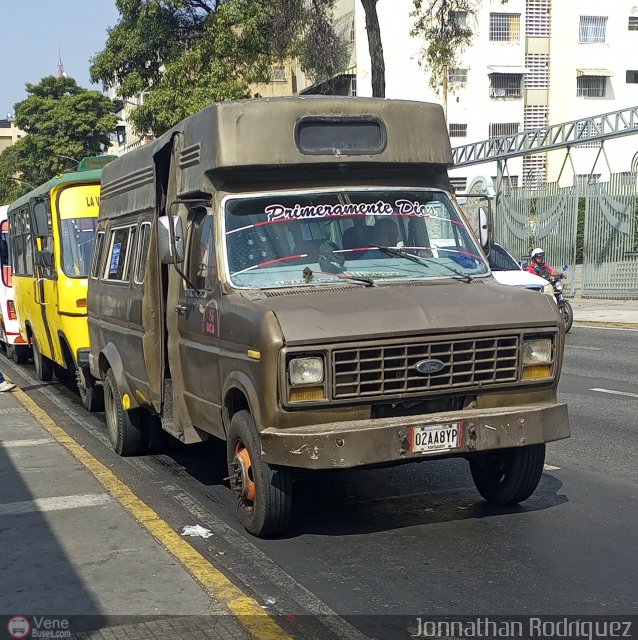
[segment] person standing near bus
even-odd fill
[[[3,375],[1,371],[0,373],[0,392],[6,392],[10,391],[16,387],[16,385],[5,380],[4,376]]]

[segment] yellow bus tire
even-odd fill
[[[33,357],[37,376],[39,380],[47,382],[52,380],[53,376],[53,364],[51,360],[42,355],[42,354],[37,341],[34,337],[33,342]]]

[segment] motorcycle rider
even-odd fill
[[[541,248],[536,248],[532,251],[531,258],[531,262],[527,268],[528,272],[538,275],[542,277],[544,273],[548,274],[553,277],[560,278],[564,277],[564,273],[555,271],[545,260],[545,251]]]

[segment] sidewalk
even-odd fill
[[[10,616],[24,616],[33,629],[38,615],[64,619],[79,615],[86,632],[66,637],[87,638],[200,638],[239,639],[251,637],[238,623],[223,603],[215,601],[175,559],[141,527],[105,489],[101,483],[40,425],[18,399],[18,393],[0,393],[0,554],[3,572],[0,593],[0,638],[32,636],[10,635],[8,624],[26,624],[21,620],[10,622]],[[127,616],[126,625],[111,626],[108,617]]]
[[[568,298],[574,313],[574,322],[579,323],[606,326],[617,326],[631,328],[638,328],[638,300],[609,300],[578,298]]]

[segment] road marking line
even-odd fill
[[[13,394],[31,413],[42,426],[55,440],[69,451],[83,466],[89,470],[115,500],[121,504],[167,551],[177,559],[202,586],[209,596],[225,605],[256,640],[293,640],[266,612],[256,600],[246,595],[175,531],[152,509],[134,494],[132,490],[113,474],[108,468],[89,453],[71,436],[55,423],[47,413],[42,409],[22,389],[16,389]]]
[[[53,444],[56,442],[51,438],[43,438],[39,439],[10,440],[0,441],[0,447],[6,448],[23,447],[36,446],[38,445]]]
[[[611,390],[600,388],[593,388],[589,390],[591,391],[609,394],[613,395],[617,395],[635,398],[638,398],[638,393],[625,392],[621,391]]]
[[[544,470],[549,471],[560,470],[561,468],[557,466],[546,464],[544,466]]]
[[[98,506],[113,503],[112,497],[106,493],[92,494],[61,496],[45,498],[38,498],[26,501],[0,504],[0,516],[22,514],[34,512],[45,512],[65,510],[78,508]]]

